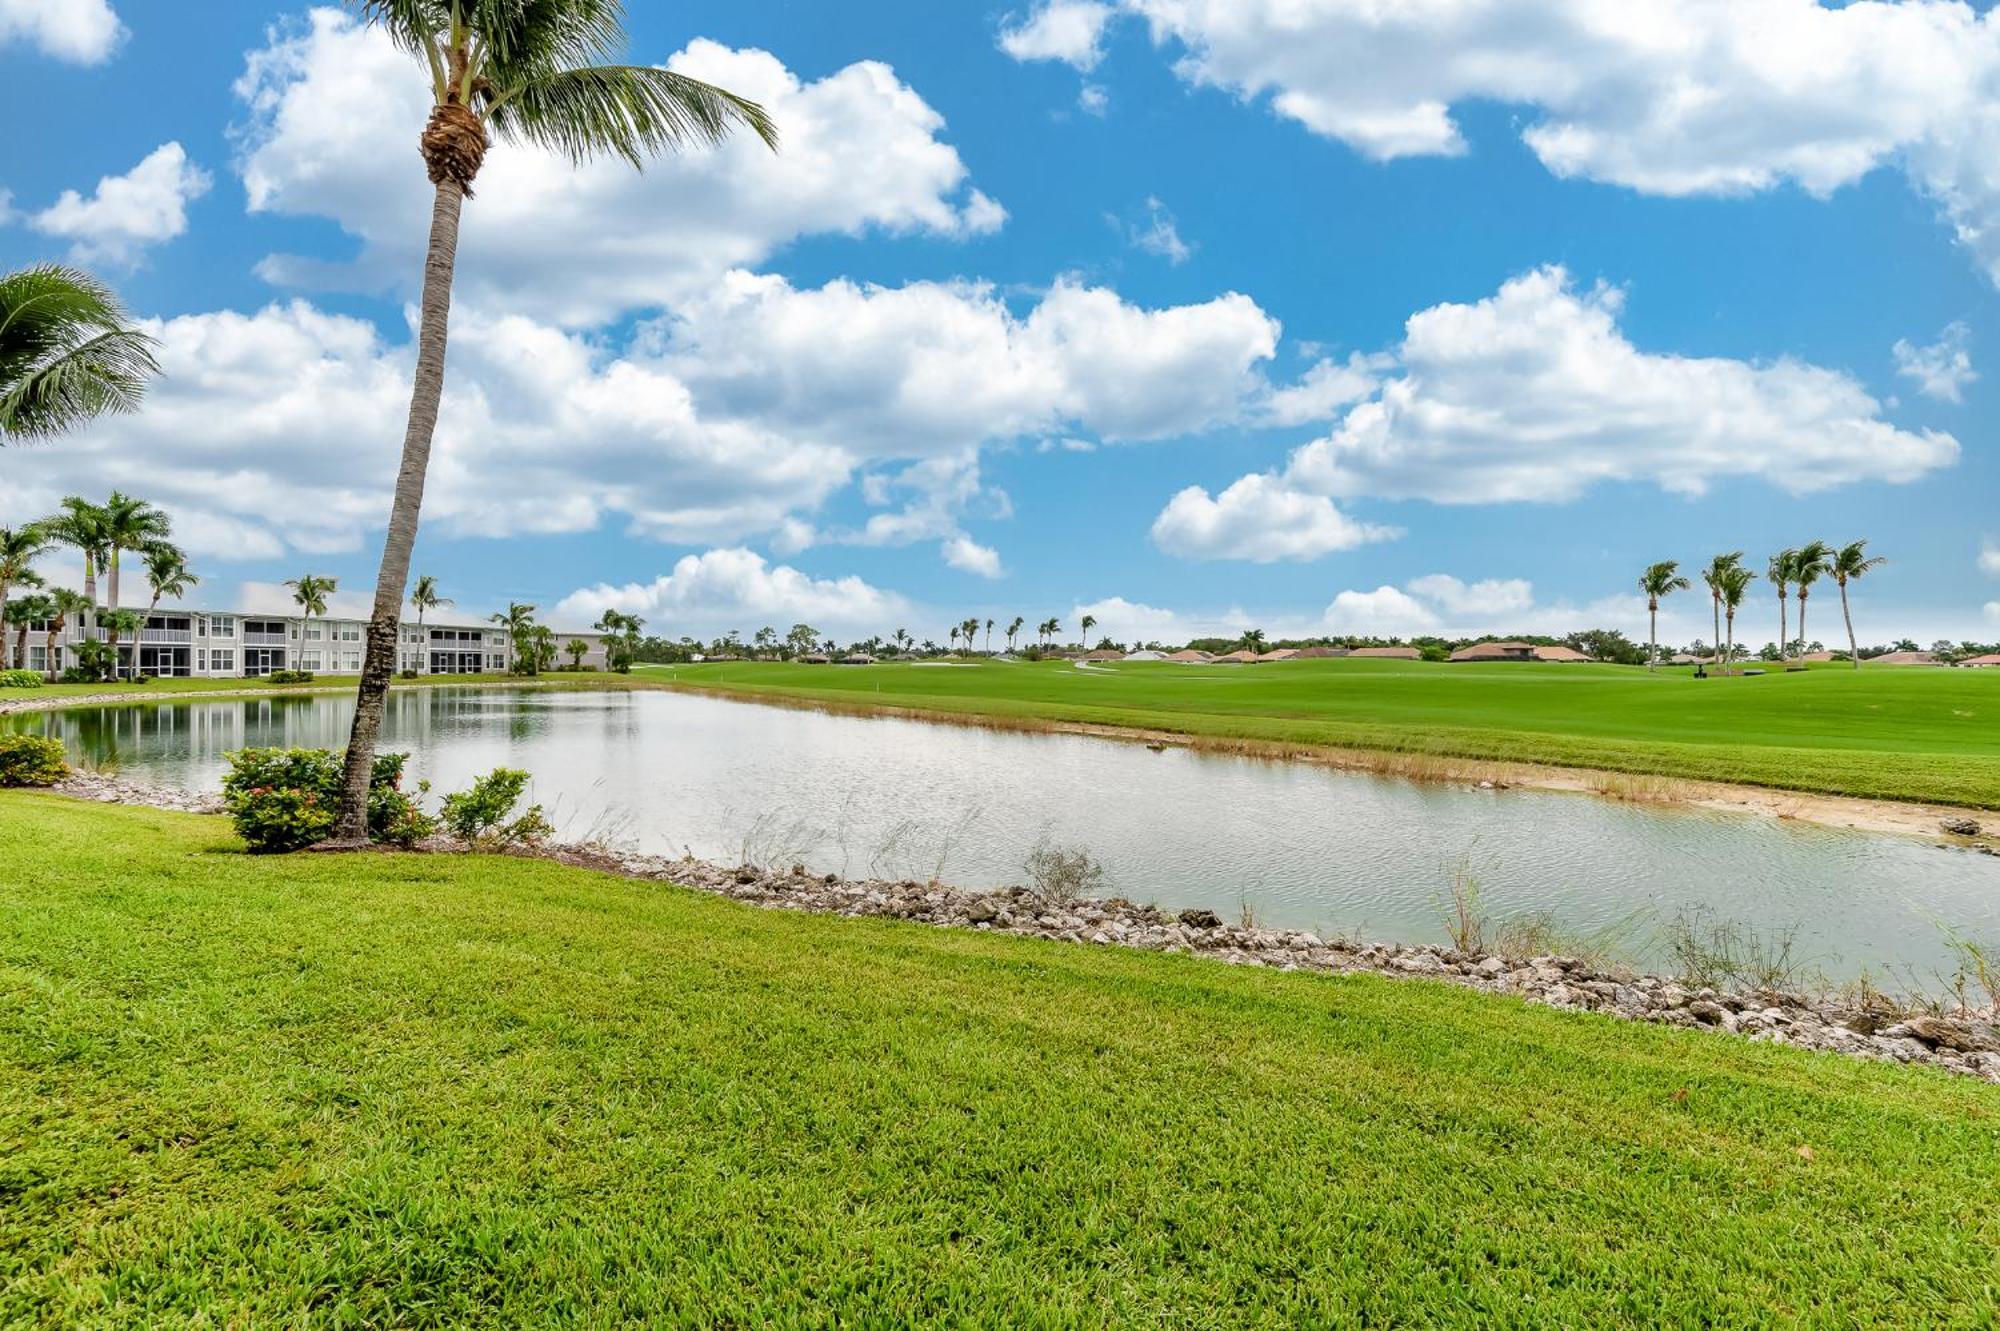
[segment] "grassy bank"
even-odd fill
[[[35,689],[0,689],[0,710],[11,704],[46,702],[53,700],[103,697],[137,702],[195,694],[246,693],[294,694],[346,689],[351,692],[357,686],[355,676],[321,675],[309,684],[276,684],[257,678],[160,678],[141,683],[126,681],[107,683],[45,684]],[[532,677],[498,673],[428,676],[391,680],[392,689],[475,685],[527,685],[582,688],[610,688],[633,687],[635,677],[608,672],[588,671],[556,671]],[[652,686],[641,681],[639,688]]]
[[[2000,808],[2000,671],[1837,668],[1749,677],[1694,679],[1690,672],[1589,665],[1473,664],[1329,660],[1226,667],[1125,663],[1087,670],[1057,662],[841,667],[730,663],[648,670],[653,678],[731,692],[1014,720],[1079,722],[1170,731],[1195,736],[1571,766],[1847,795]]]
[[[1989,1325],[2000,1280],[2000,1098],[1971,1081],[1531,1007],[1430,984],[1254,972],[1180,958],[781,913],[524,860],[387,856],[250,860],[219,821],[0,793],[0,1323],[510,1325],[1328,1325],[1351,1320],[1493,1326],[1818,1323]]]

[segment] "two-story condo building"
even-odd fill
[[[120,674],[181,677],[258,677],[283,668],[333,675],[360,674],[365,646],[365,622],[351,619],[189,610],[159,610],[147,617],[136,642],[120,642]],[[399,627],[397,670],[425,674],[497,673],[511,668],[514,658],[508,632],[493,625],[450,621],[420,624],[407,620]],[[87,639],[108,639],[105,628],[72,623],[59,636],[50,662],[47,624],[28,625],[26,669],[57,674],[78,664],[76,646]],[[568,665],[575,659],[568,646],[579,641],[587,647],[580,663],[587,669],[603,669],[607,662],[602,633],[557,631],[555,665]],[[17,641],[8,641],[5,655],[10,663]]]

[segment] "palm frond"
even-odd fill
[[[0,437],[45,438],[64,432],[98,415],[133,411],[142,400],[148,380],[159,372],[151,338],[132,329],[101,333],[74,347],[48,355],[26,373],[8,383],[0,399]]]
[[[490,109],[488,122],[497,135],[558,151],[576,163],[609,151],[640,167],[647,156],[692,145],[719,145],[736,126],[748,127],[771,148],[777,145],[777,128],[761,105],[701,81],[656,67],[606,65],[562,70],[530,79],[503,92]]]

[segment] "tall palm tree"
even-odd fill
[[[395,657],[400,597],[407,582],[441,396],[460,215],[492,136],[553,150],[578,163],[609,153],[642,168],[647,156],[696,144],[717,144],[745,126],[775,149],[777,129],[759,104],[663,68],[612,63],[625,43],[623,7],[612,0],[359,0],[360,14],[423,64],[434,105],[418,144],[435,191],[419,317],[418,354],[410,409],[378,577],[357,706],[345,759],[342,810],[331,844],[356,848],[367,842],[367,801],[374,754]]]
[[[960,626],[954,625],[949,628],[948,643],[952,652],[956,653],[958,639],[960,632]]]
[[[41,524],[30,523],[16,528],[0,527],[0,617],[4,617],[6,606],[13,587],[33,572],[32,564],[52,547],[54,540]]]
[[[995,620],[989,617],[984,621],[985,641],[985,650],[987,655],[991,656],[990,644],[991,634],[995,626]]]
[[[114,490],[101,508],[103,549],[108,559],[107,606],[113,613],[121,608],[120,591],[121,554],[126,551],[142,551],[153,544],[168,539],[171,534],[171,522],[166,513],[146,502]]]
[[[510,602],[506,611],[489,616],[490,621],[506,631],[508,638],[508,650],[505,657],[507,669],[511,672],[515,667],[515,659],[524,644],[523,640],[535,626],[533,618],[536,606],[528,603]]]
[[[41,265],[0,275],[0,443],[50,438],[100,415],[134,409],[142,398],[148,378],[158,373],[153,339],[127,326],[127,315],[110,289],[86,272],[56,265]]]
[[[45,648],[46,672],[52,680],[61,672],[60,660],[61,640],[68,623],[73,619],[79,619],[93,609],[93,603],[81,593],[65,588],[55,588],[49,594],[55,613],[48,627]]]
[[[295,579],[286,581],[284,585],[292,589],[294,601],[302,607],[305,626],[309,627],[312,619],[316,617],[323,618],[327,612],[327,598],[338,589],[336,578],[307,574]]]
[[[1091,630],[1099,621],[1092,615],[1086,614],[1079,620],[1082,639],[1082,645],[1087,653],[1090,648],[1089,638]]]
[[[1016,636],[1023,626],[1025,621],[1023,616],[1016,615],[1009,624],[1005,631],[1009,653],[1013,653]]]
[[[1731,570],[1739,566],[1745,551],[1714,555],[1710,564],[1701,574],[1702,580],[1711,592],[1717,660],[1720,660],[1720,645],[1722,634],[1722,611],[1723,587]]]
[[[1799,554],[1799,550],[1788,548],[1771,555],[1767,564],[1767,576],[1775,588],[1780,607],[1780,635],[1778,641],[1778,656],[1780,664],[1786,662],[1789,642],[1789,623],[1787,615],[1788,585],[1792,579]]]
[[[1721,598],[1725,613],[1726,633],[1726,649],[1725,660],[1733,664],[1724,668],[1732,672],[1735,656],[1734,620],[1750,585],[1757,575],[1752,570],[1736,565],[1727,569],[1722,579]]]
[[[62,499],[60,512],[36,524],[55,542],[76,549],[83,557],[84,595],[90,600],[92,613],[98,604],[97,577],[109,560],[105,510],[77,495]]]
[[[179,599],[202,580],[188,568],[185,552],[163,540],[148,547],[144,552],[147,579],[152,592],[145,618],[149,620],[163,598]]]
[[[1656,669],[1658,657],[1657,621],[1660,599],[1675,592],[1692,589],[1688,578],[1678,573],[1678,561],[1668,560],[1658,562],[1647,567],[1639,580],[1639,589],[1647,596],[1650,622],[1648,665],[1649,672]]]
[[[1861,577],[1871,570],[1887,562],[1886,557],[1866,555],[1867,540],[1863,539],[1841,547],[1830,560],[1830,570],[1840,590],[1843,617],[1850,644],[1850,658],[1855,669],[1861,668],[1858,648],[1852,624],[1847,591],[1850,581]]]
[[[418,625],[422,626],[427,612],[456,604],[451,598],[444,597],[439,593],[437,579],[430,575],[419,575],[408,598],[410,605],[416,609]]]
[[[1806,621],[1807,603],[1811,587],[1820,578],[1831,572],[1833,550],[1826,542],[1815,540],[1799,548],[1793,561],[1792,572],[1796,584],[1799,607],[1798,620],[1798,636],[1803,645],[1806,640]]]

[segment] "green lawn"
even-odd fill
[[[2000,671],[1838,667],[1752,677],[1695,679],[1690,672],[1593,665],[1447,664],[1339,659],[1226,667],[1127,662],[1091,671],[1056,662],[951,666],[896,663],[865,667],[731,663],[649,669],[650,676],[693,686],[1001,717],[1097,722],[1212,736],[1553,764],[1972,806],[2000,808]]]
[[[1992,1325],[2000,1309],[2000,1091],[1968,1080],[1552,1011],[1426,983],[1277,974],[1171,957],[751,909],[700,895],[512,858],[242,856],[220,821],[0,791],[0,1325],[1245,1326]]]

